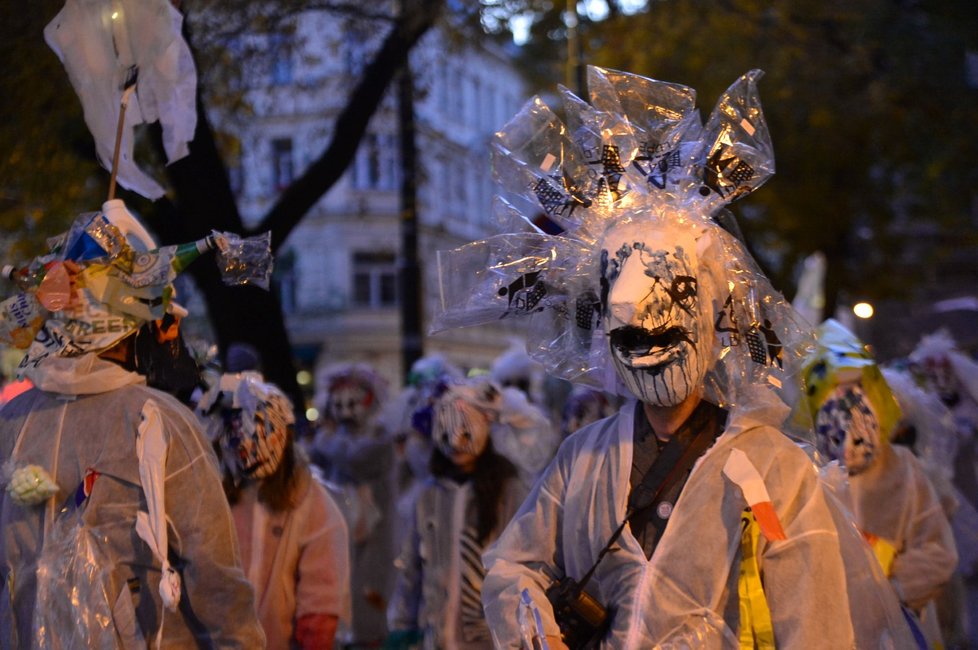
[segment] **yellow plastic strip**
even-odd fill
[[[742,555],[738,585],[740,616],[740,649],[745,650],[775,650],[773,627],[769,609],[761,580],[757,559],[757,550],[760,528],[752,512],[748,509],[742,513],[742,534],[741,547]]]
[[[893,544],[886,540],[870,533],[864,533],[864,536],[870,544],[875,556],[882,568],[885,576],[889,578],[892,572],[892,567],[897,551]]]

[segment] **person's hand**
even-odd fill
[[[569,650],[568,646],[567,646],[559,636],[547,635],[546,640],[549,650]]]
[[[308,614],[297,619],[294,635],[298,646],[304,650],[325,649],[333,649],[338,623],[338,617],[334,615],[324,614]]]

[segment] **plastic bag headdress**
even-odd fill
[[[554,375],[666,405],[679,401],[685,391],[705,386],[705,398],[725,406],[743,402],[749,387],[765,384],[780,388],[788,374],[796,372],[809,339],[806,327],[760,271],[742,243],[719,226],[715,217],[728,203],[756,189],[774,173],[773,150],[756,89],[760,70],[743,75],[723,94],[705,125],[699,120],[693,88],[589,66],[590,104],[561,88],[566,124],[537,97],[495,136],[491,146],[495,178],[505,190],[496,201],[496,216],[509,232],[439,254],[440,312],[435,315],[432,330],[490,322],[503,318],[530,316],[528,351]],[[645,371],[644,385],[625,387],[611,370],[617,365]]]

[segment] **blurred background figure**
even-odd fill
[[[955,459],[954,481],[963,494],[971,501],[972,505],[978,507],[978,448],[975,443],[978,430],[978,364],[959,351],[954,340],[946,330],[941,330],[923,337],[909,357],[909,370],[924,389],[938,396],[952,413],[958,435],[958,447]]]
[[[503,388],[511,387],[522,391],[530,401],[539,404],[542,400],[541,392],[543,379],[545,374],[542,367],[527,354],[524,343],[518,340],[513,340],[508,348],[492,362],[489,372],[490,378],[498,385]]]
[[[616,412],[617,408],[616,403],[604,392],[583,386],[575,386],[571,391],[564,404],[561,417],[561,437],[565,438],[584,426],[609,416]]]
[[[434,446],[430,460],[431,476],[420,490],[397,564],[397,583],[388,614],[391,637],[388,645],[399,648],[422,640],[424,648],[492,648],[492,639],[481,607],[481,588],[484,575],[481,553],[497,538],[527,493],[513,464],[493,449],[500,430],[508,427],[507,406],[499,387],[482,377],[446,387],[424,410],[425,416],[418,420],[429,424]]]
[[[960,572],[965,582],[968,615],[967,626],[969,636],[973,644],[978,637],[978,568],[974,559],[978,552],[974,547],[974,530],[978,522],[974,522],[969,515],[978,507],[978,406],[978,363],[959,350],[957,344],[948,331],[942,329],[921,338],[918,344],[908,357],[906,368],[920,387],[938,397],[949,410],[953,418],[956,450],[953,456],[953,484],[969,507],[962,503],[953,524],[958,532],[958,539],[967,540],[968,546],[961,551],[963,561]]]
[[[395,549],[400,548],[403,536],[414,516],[414,504],[420,491],[430,474],[429,466],[433,446],[430,435],[430,424],[419,429],[414,423],[414,414],[430,406],[437,395],[447,384],[460,382],[465,376],[459,368],[440,355],[429,355],[415,361],[410,370],[405,388],[396,396],[384,405],[380,418],[383,426],[393,440],[394,454],[393,482],[395,490],[394,510],[397,518],[394,528]]]
[[[837,321],[827,320],[817,330],[818,348],[805,367],[807,405],[812,416],[820,451],[842,468],[848,476],[848,496],[857,525],[871,546],[903,605],[920,618],[920,628],[930,648],[944,647],[937,618],[935,603],[957,566],[957,555],[952,532],[941,503],[921,465],[908,448],[890,445],[889,440],[900,419],[900,409],[881,372],[860,341]]]
[[[892,443],[906,446],[918,457],[925,472],[934,487],[945,513],[951,524],[959,559],[957,568],[951,580],[936,602],[942,635],[947,648],[970,648],[967,634],[969,617],[964,577],[974,573],[978,559],[978,512],[971,503],[953,484],[954,470],[954,459],[957,453],[958,437],[951,412],[936,395],[922,390],[907,371],[896,368],[883,368],[883,374],[901,409],[902,417],[893,434]]]
[[[339,620],[349,621],[350,599],[350,570],[347,527],[341,511],[323,486],[313,476],[306,456],[295,443],[292,403],[276,386],[262,381],[254,363],[241,364],[229,351],[228,366],[249,371],[225,373],[199,403],[199,413],[203,416],[221,464],[224,490],[230,503],[246,574],[255,590],[257,611],[270,648],[332,649]]]
[[[387,383],[370,365],[359,363],[326,366],[317,374],[314,404],[325,415],[324,424],[311,444],[311,459],[320,467],[346,518],[350,536],[352,620],[349,629],[342,630],[341,640],[348,647],[377,647],[386,636],[386,608],[392,586],[394,550],[393,545],[393,500],[391,479],[394,457],[394,446],[378,417],[386,397]]]

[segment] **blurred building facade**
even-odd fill
[[[373,364],[396,385],[406,375],[401,363],[400,315],[397,274],[401,250],[399,189],[401,181],[396,94],[394,85],[372,120],[354,160],[344,177],[308,214],[277,254],[274,282],[280,294],[296,358],[307,367],[342,361],[361,361]],[[524,82],[504,51],[490,44],[452,42],[445,30],[435,27],[415,48],[410,59],[417,87],[415,104],[418,156],[418,254],[422,277],[423,327],[426,333],[437,297],[436,253],[491,234],[493,184],[487,144],[491,137],[516,112],[527,97]],[[212,115],[216,128],[236,141],[237,158],[229,161],[231,179],[245,223],[253,227],[279,195],[326,148],[336,118],[384,32],[326,15],[311,14],[297,22],[291,48],[274,53],[263,83],[251,82],[248,99],[255,113],[241,129]],[[485,367],[506,347],[513,330],[506,324],[457,330],[424,337],[424,354],[440,353],[465,367]]]

